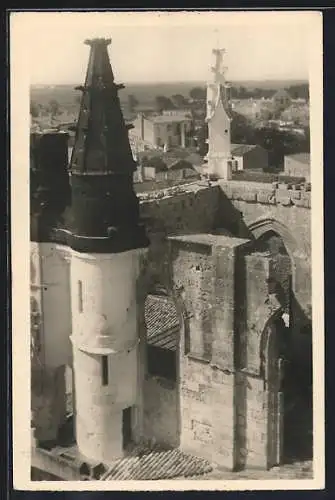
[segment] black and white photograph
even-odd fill
[[[33,490],[169,490],[318,489],[324,486],[324,418],[322,70],[322,14],[298,11],[229,12],[221,11],[47,12],[12,12],[10,16],[11,108],[13,423],[13,466],[14,488]]]

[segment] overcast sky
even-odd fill
[[[16,45],[22,53],[22,57],[29,66],[30,80],[33,84],[83,83],[90,48],[83,44],[84,39],[97,36],[113,38],[109,51],[116,79],[121,82],[199,81],[208,79],[211,60],[211,49],[218,43],[227,50],[226,63],[228,67],[227,77],[231,80],[297,79],[308,79],[309,61],[309,35],[314,13],[281,12],[245,13],[240,12],[192,13],[100,13],[39,12],[35,13],[16,13],[11,15],[11,32],[13,36],[20,36],[20,43]]]

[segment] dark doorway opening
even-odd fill
[[[290,353],[287,357],[287,365],[284,374],[283,384],[284,400],[284,451],[285,461],[289,463],[299,460],[312,460],[313,454],[313,406],[312,371],[312,342],[311,325],[302,328],[296,336],[300,338],[294,340]]]
[[[151,376],[156,376],[165,378],[174,382],[176,382],[177,378],[177,372],[176,351],[162,348],[147,344],[147,364],[148,374]]]
[[[275,269],[275,280],[269,284],[280,303],[286,317],[285,324],[282,323],[280,328],[281,334],[281,356],[284,360],[284,370],[281,390],[284,397],[284,406],[283,425],[284,429],[283,444],[283,458],[285,463],[296,461],[311,460],[313,453],[313,441],[312,434],[313,426],[312,403],[312,326],[302,309],[295,296],[292,286],[292,264],[282,238],[275,231],[268,231],[257,240],[259,251],[268,251],[273,258]]]
[[[132,407],[129,407],[123,410],[122,419],[122,423],[123,445],[123,449],[125,450],[132,442],[132,417],[131,419],[132,411]]]

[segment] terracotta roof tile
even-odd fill
[[[232,144],[231,147],[231,154],[237,156],[242,156],[252,150],[260,146],[255,145],[243,144]]]
[[[296,154],[286,155],[286,158],[290,158],[301,163],[308,165],[310,164],[310,153],[294,153]]]
[[[153,345],[167,349],[174,350],[176,349],[177,341],[177,333],[179,326],[179,318],[174,304],[171,298],[165,296],[153,295],[148,295],[145,302],[145,318],[147,329],[147,340],[150,345]]]
[[[163,115],[149,116],[148,118],[149,120],[154,122],[155,123],[179,123],[189,121],[191,121],[191,116],[188,114],[183,115],[179,115],[175,114],[177,115]]]
[[[211,464],[205,460],[182,452],[177,448],[172,450],[145,450],[137,451],[131,456],[117,460],[102,477],[101,480],[109,481],[110,480],[156,480],[169,479],[177,477],[188,477],[206,474],[212,470]]]

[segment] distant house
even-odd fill
[[[288,92],[284,89],[280,89],[273,95],[272,100],[272,101],[275,111],[279,112],[283,111],[288,108],[291,104],[292,103],[292,99]]]
[[[138,182],[141,177],[143,181],[152,180],[160,181],[167,180],[171,180],[175,181],[187,179],[193,179],[200,178],[200,174],[195,166],[192,162],[197,161],[199,164],[201,158],[195,154],[179,155],[180,152],[172,153],[174,152],[167,153],[156,151],[146,151],[138,153],[138,160],[139,167],[137,176]]]
[[[167,171],[168,169],[166,163],[162,158],[160,154],[154,151],[146,151],[138,153],[138,164],[139,176],[143,181],[148,180],[165,180],[167,176]]]
[[[174,158],[166,160],[168,170],[167,173],[167,180],[175,180],[192,179],[196,179],[201,178],[196,168],[186,159],[178,159]]]
[[[287,175],[297,177],[305,177],[306,181],[310,182],[310,153],[296,153],[298,154],[286,155],[284,158],[284,173]]]
[[[263,100],[258,99],[247,98],[249,99],[231,99],[231,107],[233,111],[250,119],[255,119],[260,118],[263,105]]]
[[[191,164],[194,170],[201,174],[203,173],[204,160],[203,156],[202,156],[196,152],[192,152],[184,158],[190,164]]]
[[[267,150],[262,147],[258,145],[238,144],[231,144],[232,165],[233,171],[254,170],[263,170],[267,168],[269,163],[268,158],[268,154]]]
[[[130,131],[130,135],[135,137],[149,144],[153,147],[163,148],[166,147],[187,147],[187,133],[191,130],[192,122],[191,116],[186,112],[164,112],[161,114],[144,116],[146,115],[140,113],[132,123],[134,128]]]
[[[281,117],[284,120],[290,120],[303,126],[309,126],[309,105],[304,102],[300,103],[294,102],[287,108],[282,112]]]

